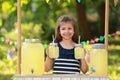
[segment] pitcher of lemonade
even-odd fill
[[[44,74],[44,48],[42,44],[40,43],[39,39],[25,39],[25,42],[23,42],[21,52],[21,75],[40,75]]]
[[[85,51],[82,45],[81,43],[80,45],[80,35],[79,38],[78,44],[75,44],[75,50],[74,55],[75,59],[83,59],[85,55]]]
[[[105,45],[103,44],[94,44],[93,43],[92,48],[90,52],[90,75],[95,76],[107,76],[108,70],[108,62],[107,64],[108,60],[108,54],[106,48],[105,50]]]
[[[49,57],[52,58],[58,58],[59,56],[59,49],[58,44],[54,42],[54,37],[52,34],[53,42],[51,44],[50,42],[49,49]]]

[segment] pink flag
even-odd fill
[[[118,0],[114,0],[114,5],[116,6],[118,2]]]

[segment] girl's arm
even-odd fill
[[[81,69],[84,74],[87,72],[88,68],[88,66],[85,60],[86,59],[81,59],[80,62],[81,60],[80,64],[81,62]]]
[[[84,74],[88,71],[88,66],[86,61],[84,57],[83,59],[80,60],[81,65],[81,69]],[[86,55],[86,50],[85,53]]]
[[[46,72],[50,71],[53,65],[53,59],[52,59],[48,56],[49,52],[48,54],[48,47],[46,50],[46,54],[47,56],[45,62],[45,72]]]

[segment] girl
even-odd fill
[[[46,51],[46,53],[47,55],[45,63],[45,71],[47,72],[51,70],[52,67],[53,69],[53,73],[56,74],[79,74],[81,70],[84,73],[86,73],[88,69],[87,63],[86,63],[85,59],[82,59],[78,60],[74,58],[74,52],[75,44],[79,43],[78,42],[78,31],[77,26],[74,19],[71,17],[67,15],[64,15],[60,17],[57,22],[55,33],[55,42],[58,43],[59,51],[59,57],[57,59],[53,59],[48,56],[49,52],[47,48]]]

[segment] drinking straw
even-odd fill
[[[54,35],[52,35],[52,39],[53,39],[52,43],[54,43]]]
[[[80,34],[79,36],[78,42],[80,45]]]

